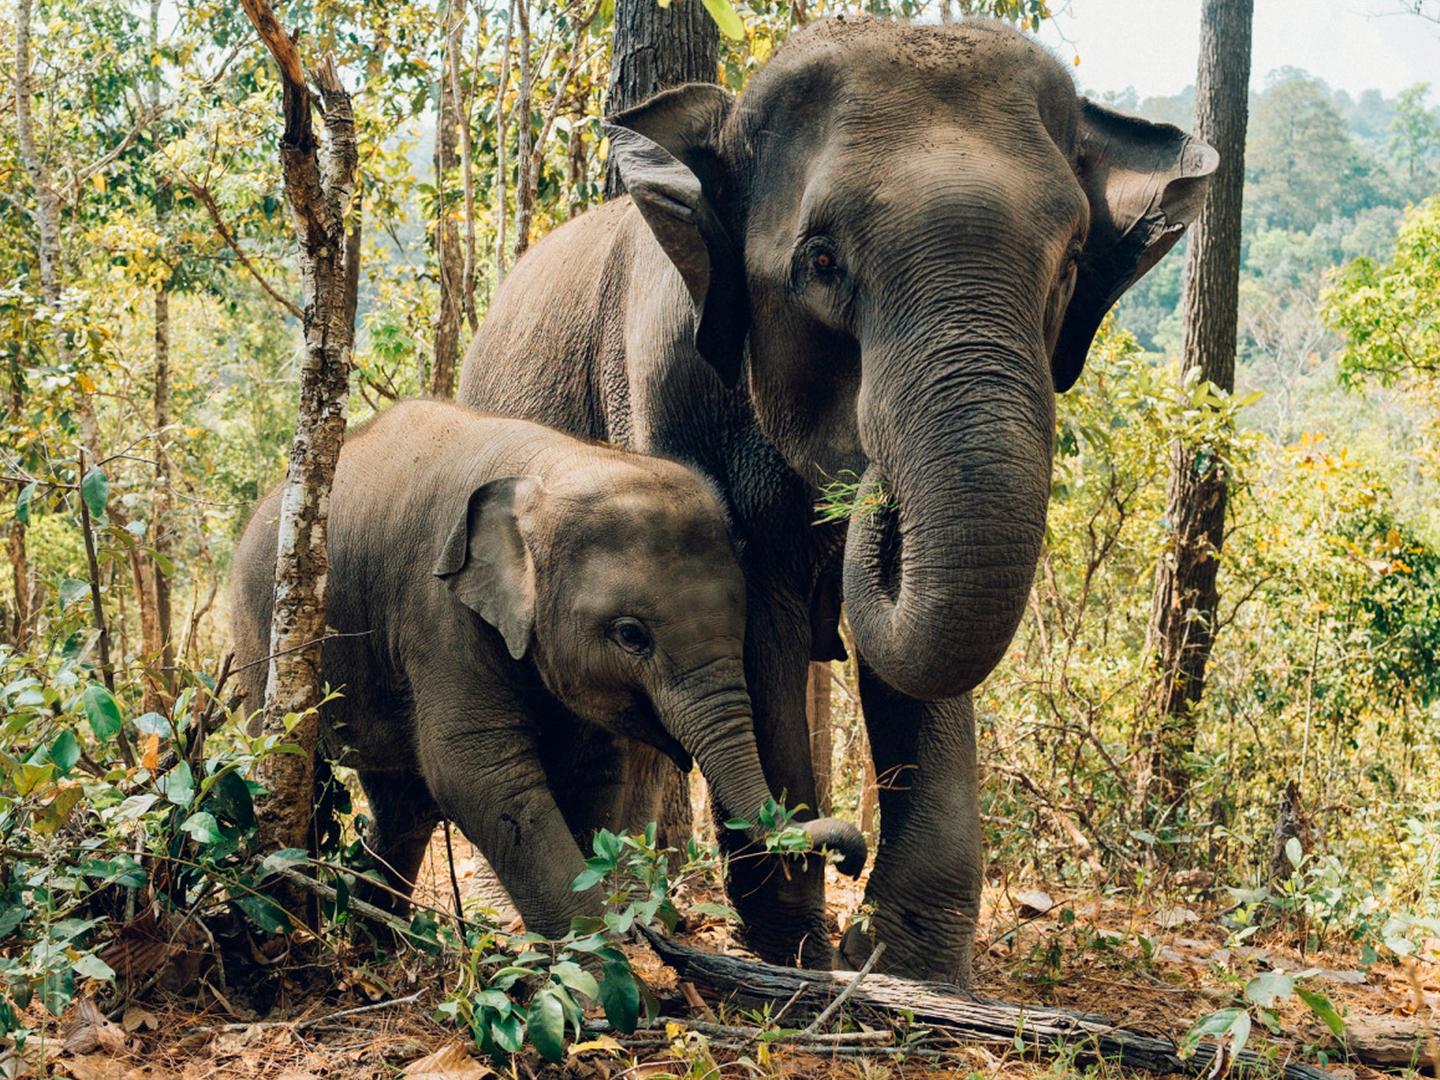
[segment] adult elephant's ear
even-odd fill
[[[1088,237],[1078,261],[1077,282],[1051,359],[1056,391],[1066,391],[1078,378],[1093,338],[1103,318],[1114,302],[1170,249],[1199,214],[1219,156],[1213,148],[1172,125],[1147,121],[1111,110],[1082,98],[1078,176],[1089,200],[1091,219]]]
[[[733,96],[716,85],[687,84],[656,95],[640,105],[607,118],[603,127],[609,139],[609,152],[628,191],[657,241],[679,272],[694,303],[696,347],[704,358],[711,363],[727,386],[733,386],[739,376],[748,321],[748,304],[741,254],[724,225],[717,206],[723,168],[717,150],[719,133],[734,104]]]
[[[464,605],[478,614],[501,634],[512,657],[519,660],[527,653],[535,622],[535,566],[522,532],[521,519],[533,496],[541,490],[538,477],[511,476],[495,479],[475,489],[459,512],[432,570]]]

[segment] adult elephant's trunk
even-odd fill
[[[953,697],[975,687],[1000,660],[1014,635],[1026,603],[1045,528],[1053,431],[1053,392],[1044,358],[1034,349],[930,345],[924,349],[892,348],[874,365],[879,374],[863,388],[860,409],[861,438],[870,461],[848,529],[844,570],[844,596],[860,653],[885,682],[905,694],[928,701]]]
[[[769,799],[780,796],[769,789],[760,761],[749,700],[739,659],[720,661],[707,666],[703,679],[722,688],[697,697],[682,689],[674,695],[678,702],[673,708],[658,702],[666,729],[693,755],[722,811],[729,818],[751,822],[750,839],[763,843],[764,829],[757,824],[757,814]],[[854,825],[831,817],[795,823],[810,836],[812,848],[826,847],[841,855],[840,870],[857,877],[866,862],[867,848],[863,835]],[[718,670],[734,668],[727,674]]]

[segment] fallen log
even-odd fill
[[[757,1004],[795,1000],[794,1008],[815,1012],[848,989],[850,1007],[868,1009],[893,1016],[903,1012],[918,1026],[944,1031],[958,1039],[1043,1052],[1061,1042],[1071,1046],[1083,1062],[1103,1060],[1154,1073],[1208,1076],[1215,1067],[1216,1046],[1202,1043],[1190,1057],[1182,1058],[1175,1043],[1166,1037],[1120,1028],[1099,1015],[985,999],[953,985],[917,981],[877,974],[791,969],[693,948],[644,927],[641,931],[659,956],[684,978]],[[1262,1073],[1277,1071],[1288,1080],[1333,1080],[1329,1072],[1300,1062],[1276,1063],[1248,1049],[1220,1067],[1244,1066]]]
[[[1356,1059],[1375,1068],[1433,1070],[1427,1049],[1429,1026],[1420,1019],[1383,1016],[1351,1015],[1346,1018],[1346,1045]]]

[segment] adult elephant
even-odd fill
[[[866,896],[871,915],[847,931],[841,948],[852,965],[883,941],[882,970],[965,983],[984,876],[971,691],[1003,656],[1024,610],[1046,523],[1056,394],[1075,383],[1104,312],[1173,244],[1198,211],[1216,153],[1176,128],[1127,116],[1077,97],[1069,72],[1032,40],[994,21],[931,27],[839,18],[811,25],[779,50],[738,100],[713,85],[684,85],[608,120],[610,146],[630,194],[557,229],[513,269],[467,355],[459,395],[466,404],[535,418],[580,434],[686,460],[713,478],[729,505],[748,587],[746,662],[762,759],[772,788],[814,805],[804,703],[807,660],[837,657],[841,587],[858,648],[864,713],[881,784],[881,842]],[[737,861],[728,884],[752,946],[769,960],[831,962],[820,875],[766,876]],[[815,501],[832,480],[861,477],[849,525],[815,526]]]

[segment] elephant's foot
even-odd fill
[[[828,921],[821,915],[816,915],[797,927],[793,923],[778,931],[771,920],[756,926],[747,923],[739,935],[741,943],[766,962],[778,965],[823,970],[834,968],[836,955],[832,945]]]
[[[974,913],[955,910],[929,909],[907,909],[899,904],[876,904],[868,924],[853,921],[842,935],[838,954],[840,966],[853,970],[862,968],[879,942],[885,943],[885,950],[876,962],[874,970],[917,980],[942,982],[962,987],[969,986],[975,933]]]

